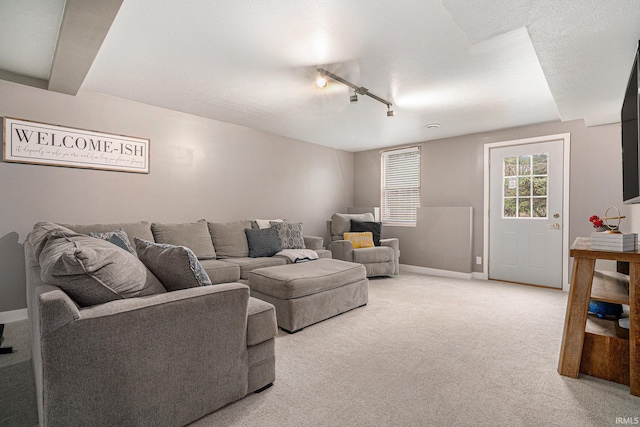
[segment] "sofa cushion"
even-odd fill
[[[344,233],[344,240],[348,240],[352,243],[353,249],[368,248],[374,247],[373,236],[371,232],[364,232],[358,233],[352,232]]]
[[[207,225],[206,220],[203,219],[196,222],[186,223],[152,223],[151,228],[155,242],[177,246],[183,246],[191,249],[198,259],[216,259],[216,254]]]
[[[249,251],[246,235],[244,230],[251,227],[251,220],[226,223],[219,223],[209,222],[207,223],[209,230],[218,258],[248,257]]]
[[[243,280],[248,280],[249,272],[257,268],[285,265],[289,262],[283,257],[277,257],[266,257],[252,258],[248,257],[234,258],[229,258],[224,261],[235,264],[239,266],[240,270],[240,278]]]
[[[351,231],[351,219],[362,221],[374,221],[373,214],[369,213],[357,214],[341,214],[337,213],[332,215],[331,222],[331,232],[333,240],[338,240],[343,239],[343,233]]]
[[[385,262],[394,261],[395,254],[393,249],[391,247],[383,246],[378,247],[364,248],[353,252],[353,262],[365,264]]]
[[[127,234],[129,240],[132,244],[135,238],[138,238],[150,241],[154,240],[150,227],[150,223],[147,221],[139,221],[141,222],[121,223],[93,224],[60,224],[78,233],[84,234],[88,234],[91,232],[97,233],[108,232],[122,228]],[[135,244],[131,245],[135,247]]]
[[[208,285],[212,284],[207,274],[195,255],[188,247],[156,243],[135,238],[135,241],[138,254],[140,259],[158,278],[169,292],[170,291]]]
[[[240,267],[236,264],[220,260],[199,260],[200,263],[209,277],[212,284],[229,283],[240,280]]]
[[[302,230],[302,222],[295,223],[287,222],[275,222],[275,221],[271,223],[271,228],[273,228],[277,231],[282,250],[283,249],[305,249],[305,245]]]
[[[157,294],[166,292],[159,280],[132,254],[106,241],[72,232],[53,231],[48,236],[39,257],[39,263],[41,267],[41,277],[44,282],[56,285],[64,291],[80,306],[88,306],[100,304],[115,300]]]
[[[380,242],[382,230],[382,223],[373,221],[362,221],[351,219],[351,227],[350,232],[371,232],[373,236],[373,241],[375,246],[380,246]]]
[[[247,346],[255,345],[274,338],[277,334],[277,325],[275,309],[273,305],[269,303],[250,296],[248,303],[247,322]]]
[[[137,254],[135,250],[132,246],[124,229],[120,228],[116,230],[108,232],[98,233],[90,232],[89,236],[100,239],[105,240],[131,253],[137,257]]]
[[[278,231],[274,228],[266,228],[262,229],[245,229],[249,250],[249,257],[255,258],[258,257],[270,257],[281,251],[282,249],[278,236]]]

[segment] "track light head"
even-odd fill
[[[316,80],[316,85],[317,87],[322,89],[327,87],[328,83],[328,81],[325,77],[321,75]]]
[[[387,114],[388,117],[393,117],[395,115],[394,111],[390,109],[390,105],[388,105],[388,109]]]
[[[350,96],[350,102],[353,103],[357,103],[358,101],[358,97],[356,93],[354,93],[354,94]]]

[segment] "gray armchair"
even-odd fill
[[[354,249],[350,241],[344,239],[344,232],[351,232],[351,220],[370,222],[374,221],[373,214],[369,213],[361,214],[341,214],[337,213],[332,216],[331,221],[327,221],[327,233],[330,239],[328,248],[331,252],[333,258],[351,262],[359,263],[364,265],[367,273],[367,277],[399,275],[399,242],[398,238],[380,239],[380,246],[376,246],[372,248],[362,248]]]

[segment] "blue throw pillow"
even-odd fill
[[[274,228],[266,228],[264,229],[245,229],[245,232],[249,249],[249,257],[255,258],[258,257],[270,257],[281,251],[282,249],[278,236],[278,231]]]

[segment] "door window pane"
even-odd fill
[[[505,198],[504,201],[504,205],[503,216],[506,217],[516,217],[516,198]]]
[[[508,177],[510,178],[504,178],[504,189],[503,196],[506,197],[513,197],[517,195],[517,178],[513,177]]]
[[[522,176],[523,175],[531,175],[531,156],[527,155],[528,156],[519,156],[518,159],[518,174]]]
[[[531,217],[531,202],[529,198],[518,198],[518,217]]]
[[[548,154],[537,154],[533,156],[533,175],[547,175],[548,158]]]
[[[531,194],[531,178],[529,177],[520,177],[519,179],[518,192],[518,196],[530,196]]]
[[[536,196],[546,196],[547,194],[547,177],[545,176],[540,176],[538,177],[534,177],[533,180],[533,195]]]
[[[547,200],[546,196],[541,198],[533,198],[533,217],[540,218],[546,218],[547,216]]]
[[[504,159],[504,176],[516,176],[517,174],[517,157],[508,157]]]

